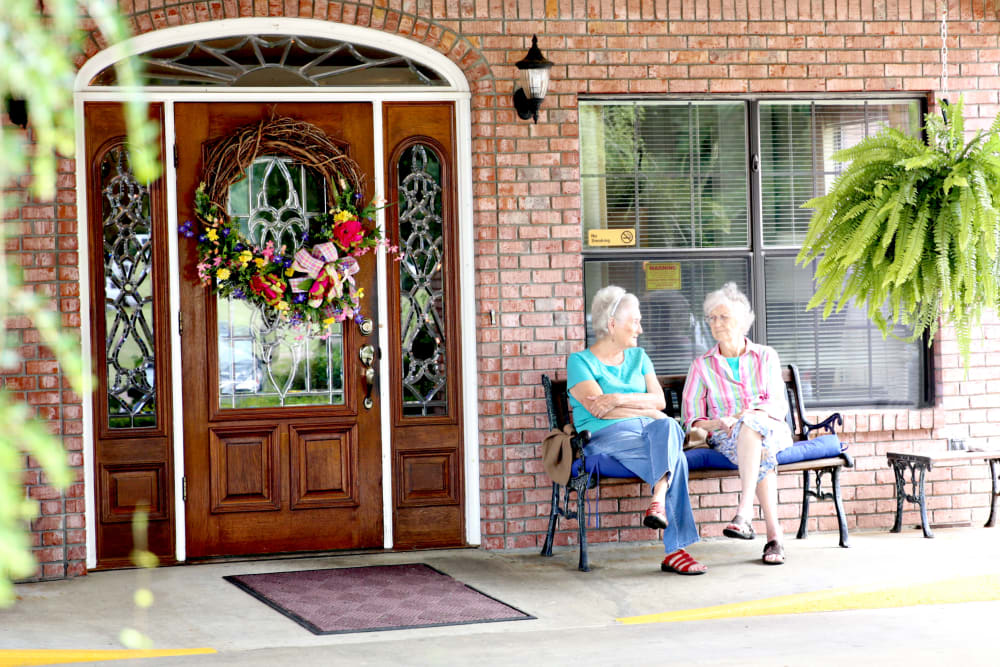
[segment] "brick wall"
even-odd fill
[[[39,567],[38,577],[49,579],[83,574],[85,569],[84,503],[81,402],[62,377],[54,356],[25,318],[11,318],[6,323],[11,347],[15,348],[21,358],[18,364],[0,369],[0,385],[15,397],[28,403],[38,416],[49,421],[53,433],[60,435],[68,454],[68,462],[76,470],[76,481],[63,493],[48,485],[37,461],[26,456],[24,482],[26,495],[39,503],[39,516],[31,525],[33,548]],[[22,269],[25,286],[48,298],[53,306],[59,308],[63,327],[75,334],[80,327],[75,177],[75,162],[69,159],[60,159],[58,165],[56,202],[37,202],[29,192],[26,179],[5,190],[11,203],[21,203],[5,210],[5,253]]]
[[[472,113],[475,249],[483,544],[489,548],[539,547],[551,490],[540,464],[538,446],[546,427],[539,374],[563,371],[566,355],[584,346],[577,116],[580,94],[829,92],[936,91],[939,85],[939,26],[935,0],[381,0],[370,2],[328,2],[324,0],[219,0],[177,3],[163,0],[122,0],[137,32],[238,16],[295,16],[360,25],[406,36],[448,55],[464,69],[473,91]],[[846,436],[859,466],[844,476],[844,495],[851,529],[882,529],[892,524],[892,476],[885,464],[885,450],[943,450],[946,437],[965,437],[971,444],[1000,446],[1000,323],[992,319],[974,353],[968,377],[963,374],[952,337],[944,331],[934,349],[939,406],[918,411],[847,411]],[[986,126],[1000,109],[1000,15],[994,0],[952,0],[949,28],[951,90],[964,91],[972,128]],[[77,326],[72,168],[65,163],[59,204],[24,206],[18,213],[22,235],[7,245],[30,271],[30,280],[59,298],[69,326]],[[79,403],[61,394],[58,377],[27,330],[20,330],[28,361],[3,381],[56,421],[79,467]],[[35,526],[42,560],[78,573],[82,540],[80,488],[74,487],[66,498],[46,499],[45,517]],[[984,521],[988,480],[982,465],[932,472],[932,521]],[[556,63],[538,125],[516,119],[510,103],[516,62],[526,51],[534,32],[545,55]],[[646,491],[634,484],[601,493],[602,527],[593,533],[594,541],[654,540],[653,532],[636,527]],[[718,535],[736,502],[736,481],[700,481],[691,485],[696,515],[705,536]],[[781,511],[792,531],[799,498],[798,477],[781,478]],[[812,530],[836,529],[832,507],[816,504]],[[47,495],[33,470],[27,470],[30,493]],[[574,541],[573,522],[567,522],[558,543]],[[87,46],[88,56],[104,46],[96,37]],[[60,576],[63,568],[45,566],[44,576]]]

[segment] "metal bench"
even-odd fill
[[[575,457],[581,460],[578,474],[572,476],[565,486],[553,482],[549,524],[541,556],[551,556],[559,518],[578,520],[579,570],[590,571],[587,549],[587,520],[586,501],[588,491],[598,485],[628,484],[642,482],[637,478],[600,477],[587,473],[582,449],[589,440],[589,431],[573,435],[572,442]],[[839,456],[808,460],[778,466],[778,474],[801,472],[803,488],[798,539],[806,538],[811,499],[833,500],[839,525],[840,547],[848,547],[848,534],[840,487],[840,469],[853,467],[853,458],[843,451]],[[796,441],[808,440],[811,433],[823,430],[835,435],[835,425],[842,425],[843,421],[839,413],[834,413],[819,423],[813,424],[805,420],[803,403],[798,372],[794,365],[789,365],[782,371],[790,410],[786,418]],[[550,426],[554,429],[560,429],[571,421],[565,380],[552,380],[546,375],[542,375]],[[682,393],[686,376],[682,375],[658,376],[666,397],[666,414],[679,420]],[[689,471],[690,480],[732,477],[738,476],[738,470],[711,468]],[[824,474],[829,474],[831,491],[825,493],[821,488]],[[576,510],[570,509],[572,493],[576,493]]]

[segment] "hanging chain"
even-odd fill
[[[948,50],[947,41],[948,35],[947,28],[948,6],[947,0],[942,0],[941,5],[941,17],[940,30],[941,42],[940,57],[942,69],[941,72],[941,98],[945,100],[948,96],[949,87],[948,78]]]

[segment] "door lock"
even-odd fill
[[[367,384],[367,392],[363,402],[364,407],[370,410],[373,406],[372,392],[374,387],[376,373],[373,364],[375,357],[375,348],[370,344],[366,344],[361,347],[359,351],[359,357],[364,367],[363,375]]]
[[[371,334],[373,330],[373,322],[371,318],[364,318],[359,325],[359,329],[362,335],[367,336]]]

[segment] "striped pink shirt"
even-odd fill
[[[682,404],[682,418],[686,429],[699,419],[716,419],[727,416],[735,416],[747,408],[761,409],[774,419],[784,421],[789,409],[778,354],[773,348],[746,340],[745,352],[738,358],[740,382],[734,378],[732,370],[717,345],[711,350],[693,361],[684,386]]]

